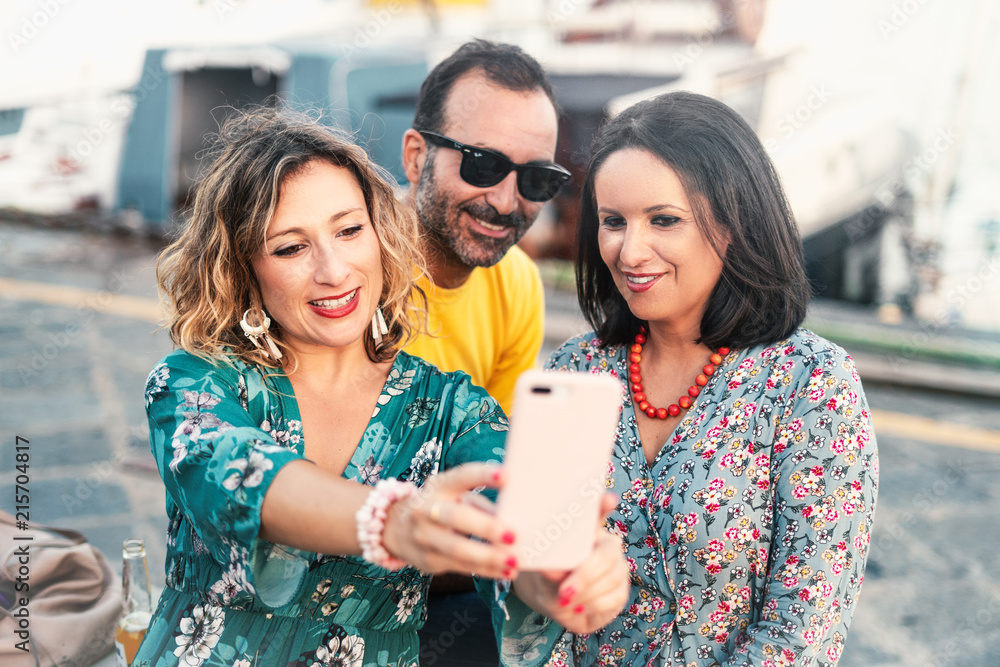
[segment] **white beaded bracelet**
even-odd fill
[[[358,540],[362,549],[362,558],[385,569],[394,570],[404,567],[408,562],[389,554],[383,545],[383,537],[388,508],[394,503],[417,493],[418,489],[413,483],[390,478],[378,482],[356,514]]]

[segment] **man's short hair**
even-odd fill
[[[412,128],[426,131],[441,132],[445,126],[444,107],[454,83],[465,74],[474,70],[482,72],[487,79],[498,86],[514,91],[524,91],[543,90],[558,112],[559,108],[556,102],[550,81],[540,64],[532,57],[515,45],[491,42],[486,40],[477,39],[463,45],[431,71],[421,86]]]

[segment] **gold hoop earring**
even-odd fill
[[[266,357],[271,357],[278,361],[282,358],[282,354],[268,333],[271,321],[263,310],[260,311],[259,325],[251,325],[247,319],[252,309],[248,309],[244,314],[240,323],[245,335],[254,345],[257,349],[261,350]],[[266,346],[266,349],[261,343],[261,339]]]

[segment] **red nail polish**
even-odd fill
[[[575,589],[569,587],[562,592],[559,597],[558,601],[560,605],[564,607],[570,604],[575,594]]]
[[[513,574],[512,570],[508,569],[503,572],[504,579],[511,579],[513,578]]]
[[[501,474],[499,470],[492,472],[491,478],[494,483],[496,483],[500,481]]]
[[[517,565],[517,561],[516,557],[512,556],[510,556],[506,561],[506,563],[507,567],[512,569],[516,567]]]
[[[574,612],[578,614],[582,613],[586,610],[583,604],[579,604],[574,608]]]
[[[508,531],[503,534],[501,538],[504,543],[510,545],[515,542],[515,537],[514,532]]]

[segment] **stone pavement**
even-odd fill
[[[145,539],[154,589],[163,585],[165,517],[162,485],[149,453],[142,396],[147,372],[172,347],[164,331],[158,331],[154,269],[156,245],[144,240],[0,223],[0,508],[13,509],[14,445],[17,435],[30,441],[31,518],[38,523],[79,529],[120,568],[120,545],[126,536]],[[866,584],[841,664],[845,667],[940,665],[1000,666],[1000,577],[994,564],[1000,545],[1000,403],[989,388],[1000,376],[993,366],[939,358],[937,364],[903,355],[902,364],[881,347],[847,346],[858,359],[875,419],[881,458],[882,480]],[[546,355],[559,341],[585,328],[570,294],[559,290],[548,294]],[[932,388],[957,373],[972,373],[984,389],[975,396],[898,386],[903,368]],[[835,328],[853,322],[855,333],[869,342],[891,331],[862,311],[825,314],[817,303],[821,324]],[[944,349],[957,339],[948,332],[930,332],[928,344]],[[893,366],[880,375],[875,365],[864,368],[863,358]],[[989,336],[974,343],[988,354],[996,340]],[[914,331],[906,339],[922,342]]]
[[[145,540],[154,586],[162,586],[165,530],[163,490],[150,455],[142,395],[149,368],[171,348],[167,334],[156,331],[154,266],[156,247],[147,241],[121,239],[72,231],[0,225],[0,294],[0,507],[13,506],[13,444],[17,435],[30,441],[30,509],[33,522],[81,530],[120,569],[122,539],[139,536]]]

